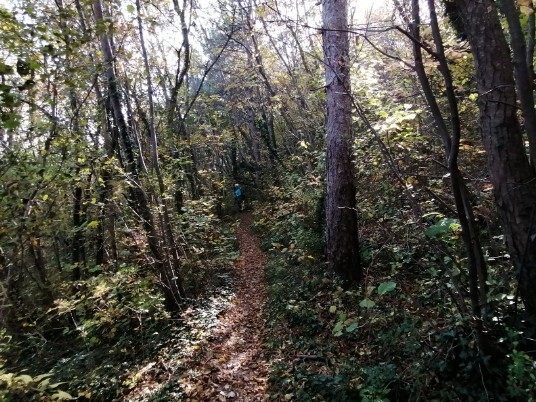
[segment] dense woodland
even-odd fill
[[[384,3],[358,0],[13,0],[0,4],[0,400],[185,401],[223,400],[324,401],[536,401],[536,129],[534,58],[536,27],[533,0],[389,0]],[[242,325],[256,327],[264,371],[244,380],[244,389],[261,384],[255,398],[211,382],[214,328],[234,305],[242,285],[235,272],[235,266],[246,267],[261,301],[250,300],[254,312]],[[234,183],[239,183],[246,196],[246,212],[239,212],[233,196]],[[257,238],[264,254],[253,262],[246,252]]]

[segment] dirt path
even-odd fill
[[[259,247],[257,238],[248,230],[253,221],[250,213],[242,213],[237,233],[241,258],[235,263],[235,276],[236,298],[232,306],[224,314],[219,324],[215,329],[208,344],[203,346],[204,351],[200,360],[201,367],[197,368],[200,376],[188,378],[187,387],[190,391],[187,401],[261,401],[265,399],[267,365],[264,359],[262,348],[263,310],[266,293],[264,279],[264,267],[266,259]]]

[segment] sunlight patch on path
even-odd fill
[[[182,389],[187,395],[186,401],[262,401],[267,399],[266,390],[266,377],[267,365],[262,350],[263,310],[266,293],[264,278],[264,267],[266,259],[259,247],[256,237],[250,233],[248,228],[252,223],[251,215],[243,213],[237,233],[240,250],[240,258],[235,265],[235,277],[236,297],[233,304],[224,314],[221,320],[215,328],[210,340],[206,345],[196,367],[180,380]]]

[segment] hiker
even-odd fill
[[[235,184],[234,189],[234,195],[235,203],[237,206],[239,211],[243,211],[244,207],[244,194],[239,184]]]

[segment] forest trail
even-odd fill
[[[199,376],[184,377],[181,381],[182,387],[188,394],[187,401],[193,402],[210,401],[260,401],[265,400],[267,363],[264,358],[262,346],[262,337],[264,325],[263,310],[266,297],[266,291],[264,279],[264,267],[267,259],[259,247],[258,238],[248,229],[254,221],[250,213],[243,213],[237,230],[240,258],[234,265],[236,297],[231,307],[224,312],[208,343],[203,346],[204,350],[200,359],[197,359],[199,367],[192,367],[190,372],[200,372]]]

